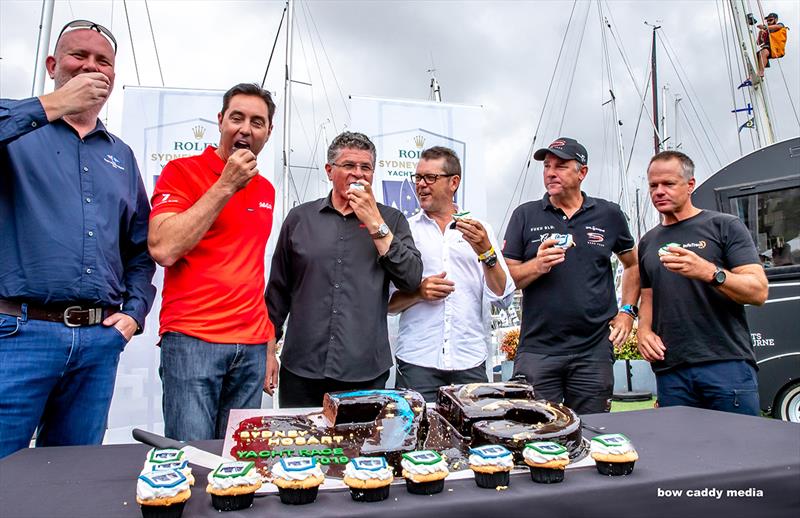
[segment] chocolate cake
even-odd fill
[[[517,463],[522,463],[522,450],[526,442],[552,440],[563,445],[570,451],[570,457],[574,459],[585,454],[585,448],[583,444],[580,418],[570,409],[563,405],[535,399],[532,385],[518,382],[483,383],[443,386],[438,391],[437,410],[448,421],[475,447],[487,444],[501,444],[513,452]]]
[[[229,452],[235,460],[253,460],[263,477],[267,478],[272,465],[282,457],[297,456],[316,458],[327,476],[340,477],[349,459],[361,456],[385,456],[390,464],[400,472],[401,453],[415,450],[421,438],[425,416],[425,401],[417,392],[402,390],[361,390],[325,394],[322,413],[290,416],[258,416],[242,420],[233,434],[234,445]]]

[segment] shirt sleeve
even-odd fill
[[[639,243],[638,254],[640,285],[640,289],[648,289],[652,287],[652,283],[647,270],[645,260],[648,253],[648,241],[645,236]]]
[[[152,207],[150,218],[163,213],[180,213],[191,207],[200,197],[194,190],[190,184],[185,181],[185,174],[184,170],[173,162],[169,162],[163,169],[158,179],[151,199]]]
[[[515,208],[512,214],[505,232],[504,241],[502,249],[502,255],[507,258],[519,261],[524,261],[524,252],[525,244],[523,239],[524,217],[522,206]]]
[[[156,287],[151,283],[155,272],[155,263],[148,253],[147,238],[150,209],[145,188],[136,161],[132,159],[136,182],[136,211],[129,222],[128,237],[127,243],[123,243],[123,253],[124,269],[123,280],[126,290],[122,307],[122,311],[136,320],[138,326],[137,335],[143,331],[146,317],[152,307],[156,292]]]
[[[283,334],[283,326],[290,311],[292,283],[290,237],[294,223],[294,213],[290,211],[281,228],[272,259],[269,279],[265,294],[269,317],[274,327],[276,340],[280,340]]]
[[[381,210],[385,220],[387,215],[394,221],[390,224],[393,237],[392,242],[386,254],[378,258],[378,262],[388,275],[397,288],[403,291],[412,292],[418,288],[422,277],[423,265],[420,252],[416,247],[408,222],[399,210],[390,216]]]
[[[635,242],[631,234],[627,218],[618,205],[612,204],[615,209],[615,217],[617,220],[614,227],[618,228],[618,232],[616,238],[612,251],[618,255],[622,254],[631,250],[635,247]]]
[[[511,306],[516,287],[508,269],[508,267],[496,239],[493,229],[489,223],[485,222],[481,222],[484,227],[497,254],[497,265],[494,267],[500,267],[505,273],[506,277],[506,281],[503,293],[499,296],[490,289],[484,276],[483,298],[496,307],[506,309]]]
[[[749,264],[761,264],[759,260],[757,251],[751,235],[744,223],[739,218],[731,218],[729,223],[726,228],[726,233],[723,245],[723,255],[726,268],[734,268]]]
[[[49,123],[43,107],[39,99],[35,97],[27,99],[21,100],[0,99],[0,144],[5,145],[16,139]]]

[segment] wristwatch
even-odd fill
[[[637,305],[626,304],[621,307],[619,311],[627,314],[634,319],[638,319],[639,309]]]
[[[483,262],[487,267],[491,268],[494,267],[497,263],[497,255],[496,253],[492,253],[492,254],[479,261]]]
[[[386,223],[382,223],[378,228],[376,232],[370,234],[373,239],[381,239],[385,237],[390,233],[390,229]]]
[[[714,274],[710,282],[711,285],[716,287],[722,285],[726,280],[726,272],[721,268],[718,265],[715,270]]]

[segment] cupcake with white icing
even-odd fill
[[[174,469],[182,472],[186,477],[190,485],[194,485],[195,481],[192,470],[184,456],[184,451],[170,448],[164,449],[152,448],[148,453],[143,468],[144,472],[159,471],[164,471]]]
[[[563,481],[566,466],[570,463],[568,451],[564,446],[558,443],[547,441],[527,443],[523,451],[523,456],[525,463],[529,466],[532,480],[539,483],[558,483]]]
[[[431,450],[420,450],[402,454],[401,465],[403,469],[402,473],[406,480],[406,486],[409,493],[428,495],[441,492],[444,487],[444,480],[449,475],[449,470],[445,461],[438,452]]]
[[[476,484],[480,487],[494,489],[500,486],[508,486],[510,479],[509,475],[514,466],[513,454],[508,449],[501,445],[487,445],[469,449],[469,464],[470,468],[474,473]]]
[[[350,460],[345,467],[343,481],[350,489],[352,499],[361,502],[372,502],[384,500],[389,497],[390,487],[393,480],[393,474],[384,457],[358,457]]]
[[[141,507],[143,518],[177,518],[181,516],[186,502],[191,495],[189,483],[185,475],[177,470],[165,470],[142,472],[137,481],[136,500]]]
[[[308,504],[314,501],[318,493],[318,488],[324,481],[324,475],[313,457],[282,457],[271,467],[272,481],[278,488],[281,502],[285,504],[296,505]]]
[[[596,436],[590,441],[591,447],[591,456],[595,461],[598,472],[604,475],[613,476],[618,476],[629,475],[633,471],[635,462],[638,458],[638,454],[630,440],[625,435],[618,433],[613,434],[605,434]]]
[[[250,462],[235,461],[222,463],[208,475],[208,484],[206,490],[211,496],[214,508],[220,511],[230,511],[248,508],[252,505],[255,492],[261,487],[262,482],[254,463]]]

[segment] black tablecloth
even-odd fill
[[[355,503],[346,491],[321,491],[315,503],[303,506],[286,506],[274,495],[258,498],[251,509],[223,514],[228,518],[286,515],[303,516],[368,516],[416,518],[423,516],[489,516],[496,518],[531,516],[552,518],[577,517],[667,516],[675,518],[726,516],[763,517],[794,516],[800,506],[800,425],[768,419],[679,407],[583,417],[587,424],[606,427],[608,432],[623,432],[632,439],[641,457],[628,477],[603,477],[593,467],[567,470],[564,483],[547,485],[533,483],[527,474],[514,475],[507,491],[478,489],[473,480],[447,480],[444,493],[430,496],[410,495],[403,485],[393,485],[389,499],[379,503]],[[0,461],[0,517],[141,517],[135,498],[136,478],[141,469],[148,446],[132,444],[98,447],[66,447],[23,450]],[[185,508],[183,517],[219,516],[205,491],[206,468],[193,468],[198,481]],[[722,490],[722,497],[687,496],[687,490]],[[222,449],[221,440],[196,443],[200,447],[218,453]],[[663,490],[683,490],[683,496],[664,496]],[[727,490],[741,490],[736,496]]]

